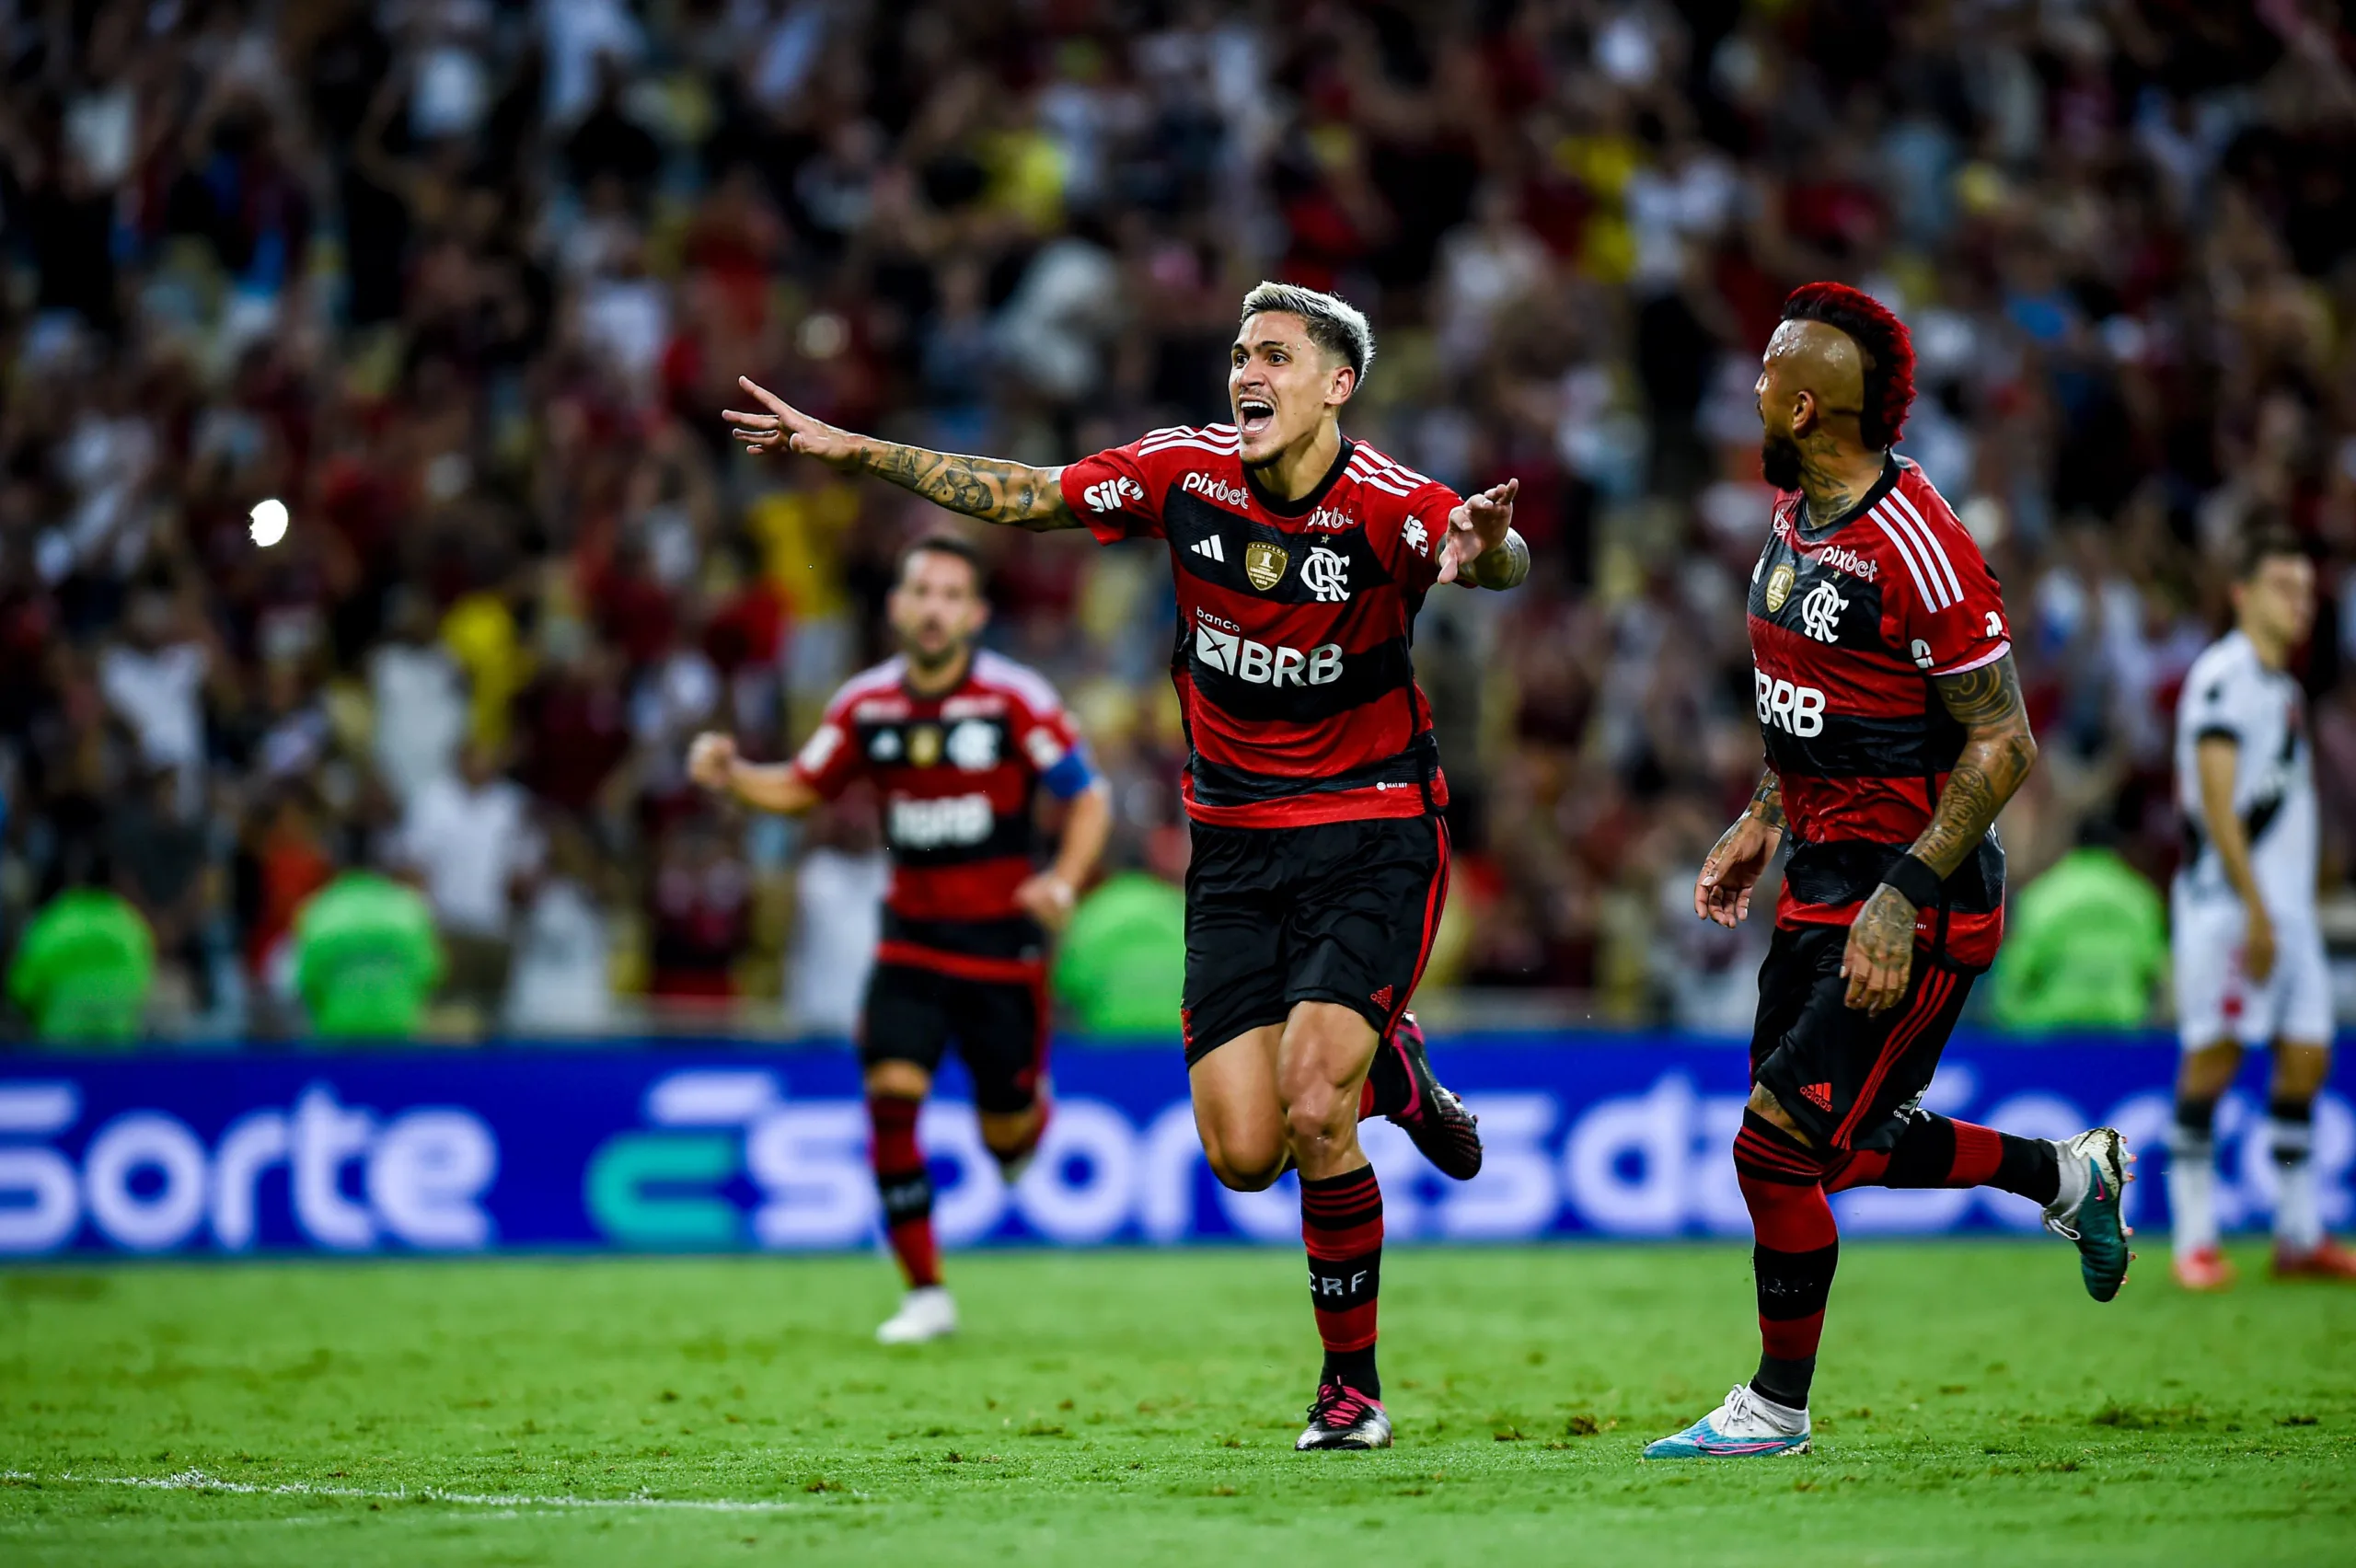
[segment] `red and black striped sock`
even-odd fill
[[[1383,1225],[1381,1197],[1374,1169],[1369,1165],[1335,1176],[1300,1182],[1302,1225],[1315,1317],[1324,1353],[1324,1376],[1370,1398],[1380,1398],[1380,1381],[1376,1367],[1377,1315]]]
[[[871,1154],[889,1241],[911,1287],[935,1286],[941,1283],[938,1250],[931,1221],[933,1188],[916,1131],[922,1102],[904,1096],[871,1096],[867,1102],[872,1132]]]
[[[1747,1112],[1736,1155],[1738,1181],[1754,1224],[1754,1267],[1762,1354],[1751,1388],[1762,1397],[1793,1409],[1807,1408],[1831,1284],[1837,1267],[1838,1232],[1821,1183],[1808,1174],[1818,1156],[1782,1129]]]
[[[2050,1205],[2059,1193],[2061,1172],[2055,1147],[2047,1140],[2019,1137],[1983,1126],[1928,1113],[1920,1113],[1910,1119],[1896,1144],[1884,1156],[1859,1152],[1836,1170],[1825,1183],[1831,1192],[1863,1184],[1894,1188],[1959,1188],[1992,1186]]]

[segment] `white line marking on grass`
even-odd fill
[[[165,1477],[87,1476],[65,1471],[51,1477],[18,1470],[0,1470],[0,1480],[127,1487],[147,1490],[209,1492],[258,1496],[296,1496],[360,1501],[416,1502],[502,1509],[641,1509],[733,1513],[768,1513],[790,1511],[809,1505],[798,1500],[686,1499],[642,1495],[622,1498],[591,1498],[564,1495],[481,1494],[453,1492],[436,1487],[381,1490],[292,1482],[263,1484],[236,1482],[191,1470]]]

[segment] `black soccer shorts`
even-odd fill
[[[1776,928],[1761,972],[1761,994],[1750,1053],[1751,1081],[1765,1086],[1818,1150],[1888,1149],[1902,1129],[1901,1110],[1928,1086],[1973,983],[1981,973],[1917,948],[1907,991],[1898,1005],[1877,1016],[1845,1006],[1846,982],[1840,973],[1849,928],[1832,924]]]
[[[885,1060],[911,1062],[934,1074],[953,1040],[973,1080],[976,1108],[993,1113],[1018,1113],[1035,1104],[1046,1065],[1049,1014],[1043,967],[1030,981],[964,977],[930,967],[888,962],[876,964],[867,991],[860,1037],[860,1059],[865,1067]]]
[[[1299,1001],[1325,1001],[1351,1008],[1385,1035],[1406,1008],[1428,958],[1446,899],[1450,848],[1443,819],[1426,815],[1339,822],[1296,828],[1243,828],[1195,824],[1186,891],[1186,960],[1181,1016],[1187,1066],[1248,1030],[1284,1021]]]

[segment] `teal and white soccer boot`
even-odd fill
[[[2043,1211],[2047,1229],[2074,1242],[2081,1255],[2082,1276],[2088,1294],[2099,1303],[2113,1300],[2124,1283],[2133,1255],[2127,1243],[2132,1232],[2123,1222],[2123,1190],[2133,1179],[2127,1168],[2136,1161],[2115,1129],[2101,1126],[2056,1144],[2063,1178],[2055,1202]]]
[[[1810,1452],[1809,1416],[1805,1409],[1794,1410],[1765,1399],[1745,1384],[1736,1385],[1720,1406],[1681,1432],[1649,1444],[1641,1454],[1644,1459],[1716,1458],[1789,1456]]]

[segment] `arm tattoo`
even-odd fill
[[[1055,469],[1044,469],[1009,461],[944,454],[892,443],[873,442],[862,451],[862,465],[869,473],[908,490],[944,507],[988,522],[1043,531],[1080,527],[1080,519],[1065,504]]]
[[[1968,730],[1968,738],[1941,793],[1932,823],[1913,845],[1911,852],[1943,877],[1952,873],[1975,848],[2035,763],[2038,750],[2024,707],[2016,669],[2009,653],[1988,666],[1950,676],[1934,677],[1933,684],[1948,712]]]
[[[1771,769],[1764,773],[1755,790],[1748,812],[1779,831],[1785,827],[1779,776]]]
[[[1501,591],[1518,586],[1527,579],[1530,565],[1530,554],[1527,543],[1517,531],[1510,528],[1498,546],[1476,558],[1468,575],[1470,582],[1480,588]]]

